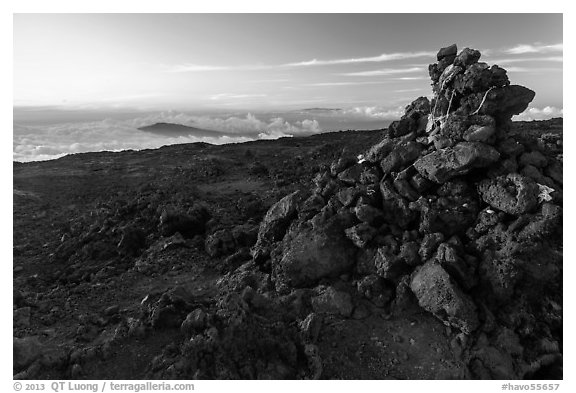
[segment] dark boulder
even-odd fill
[[[450,62],[454,61],[456,57],[457,53],[457,45],[455,44],[449,45],[451,46],[441,48],[437,54],[437,60],[440,61],[447,58],[452,60]]]
[[[468,48],[464,48],[457,56],[454,61],[454,64],[465,68],[477,62],[481,58],[481,53],[477,50]]]
[[[303,195],[299,190],[284,197],[269,209],[261,223],[258,234],[258,241],[266,240],[271,241],[276,241],[281,239],[293,218],[295,218],[297,211],[297,205],[301,200]]]
[[[530,178],[517,174],[509,174],[493,179],[487,179],[479,183],[478,189],[483,201],[497,209],[513,215],[517,215],[524,214],[531,211],[537,206],[539,190],[538,185]]]
[[[508,121],[514,115],[522,113],[528,106],[528,105],[534,98],[535,92],[523,86],[517,85],[509,85],[503,87],[495,88],[489,91],[484,92],[480,92],[466,96],[461,102],[461,107],[460,112],[472,113],[477,111],[480,114],[486,114],[502,120]]]
[[[469,334],[478,328],[479,323],[476,311],[476,306],[469,296],[464,293],[453,280],[447,272],[437,263],[429,262],[418,268],[412,276],[410,287],[412,291],[417,298],[420,306],[437,317],[446,324],[458,328],[464,333]]]
[[[364,170],[364,166],[361,164],[356,164],[343,171],[338,174],[338,179],[344,183],[350,185],[354,185],[360,183],[360,179]]]
[[[411,163],[418,158],[424,147],[419,143],[411,141],[408,141],[395,146],[391,152],[379,162],[384,174],[388,174],[393,171],[397,171],[406,165]]]
[[[461,142],[454,147],[438,150],[420,158],[414,164],[415,169],[424,177],[437,183],[443,183],[454,177],[466,174],[473,169],[486,167],[494,163],[500,158],[500,154],[491,146],[478,142]]]
[[[293,287],[304,287],[312,285],[320,279],[326,277],[335,277],[347,271],[354,265],[356,249],[350,240],[345,237],[344,230],[345,220],[339,216],[330,217],[323,225],[316,227],[305,225],[288,233],[283,242],[283,253],[273,260],[273,273],[277,282]]]

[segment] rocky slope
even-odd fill
[[[43,163],[14,164],[14,372],[16,378],[160,378],[165,379],[220,378],[265,379],[293,378],[408,379],[459,378],[562,378],[562,120],[512,124],[511,116],[524,110],[535,94],[525,87],[511,85],[504,69],[479,62],[480,52],[450,46],[439,51],[438,62],[429,67],[435,99],[419,98],[406,108],[406,114],[384,131],[332,133],[303,138],[220,146],[194,144],[137,152],[83,154]]]

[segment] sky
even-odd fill
[[[364,111],[374,107],[394,109],[412,98],[430,93],[427,65],[435,61],[435,54],[439,48],[453,43],[481,50],[485,61],[506,67],[513,83],[523,84],[538,92],[532,107],[542,110],[547,107],[562,108],[562,63],[563,43],[561,14],[14,14],[14,105],[74,108],[130,108],[154,110],[280,110],[315,107],[332,108],[349,107]]]
[[[19,161],[54,159],[67,154],[94,151],[154,148],[169,144],[201,141],[218,144],[258,139],[308,135],[327,131],[381,129],[402,116],[405,106],[419,96],[432,96],[427,66],[436,61],[436,53],[441,47],[456,43],[460,49],[471,47],[483,52],[481,60],[507,68],[511,83],[524,85],[536,91],[536,97],[529,108],[515,120],[546,119],[563,115],[563,14],[281,14],[13,14],[13,159]],[[225,137],[169,136],[144,133],[138,128],[158,122],[176,123],[226,133]]]

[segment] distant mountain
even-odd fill
[[[316,113],[332,113],[341,111],[343,109],[337,108],[329,108],[315,107],[313,108],[306,108],[298,110],[297,111],[297,112]]]
[[[198,128],[174,123],[165,123],[162,122],[138,128],[139,130],[159,135],[173,137],[185,136],[204,137],[221,137],[229,134],[223,132]]]

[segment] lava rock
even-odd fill
[[[394,293],[394,287],[381,277],[375,274],[371,274],[361,279],[357,284],[357,288],[358,292],[371,301],[375,305],[378,307],[383,307],[389,303],[393,299]]]
[[[360,179],[364,170],[364,166],[361,164],[356,164],[343,171],[338,174],[338,179],[346,184],[350,185],[354,185],[360,183]]]
[[[139,250],[145,246],[146,240],[146,235],[142,229],[129,225],[122,229],[122,236],[117,246],[122,254],[134,256],[138,254]]]
[[[222,229],[217,231],[211,235],[207,237],[205,244],[205,249],[208,254],[212,257],[216,257],[221,255],[225,255],[235,250],[236,246],[233,235],[230,231],[225,229]]]
[[[526,152],[522,154],[519,158],[519,164],[523,166],[530,165],[534,166],[538,168],[543,168],[548,165],[548,161],[542,153],[538,151],[534,151],[530,152]]]
[[[24,328],[29,327],[31,322],[31,308],[29,307],[22,307],[15,310],[14,309],[13,316],[14,325],[15,327]]]
[[[187,315],[185,320],[181,323],[181,331],[186,334],[190,335],[195,332],[203,330],[205,328],[207,319],[207,315],[202,309],[198,308],[193,311]]]
[[[356,250],[354,246],[344,235],[343,220],[340,216],[335,216],[319,227],[306,226],[289,233],[283,241],[283,252],[280,258],[273,261],[273,272],[277,280],[282,284],[286,284],[292,287],[305,287],[313,284],[321,278],[338,276],[351,268],[354,263]]]
[[[339,291],[332,287],[326,287],[319,295],[312,298],[311,301],[312,307],[316,313],[323,314],[340,315],[344,317],[351,317],[354,307],[350,293]]]
[[[446,324],[459,328],[462,332],[469,334],[478,328],[479,324],[475,305],[471,298],[462,291],[443,268],[438,264],[429,262],[418,268],[412,276],[410,284],[410,288],[418,300],[420,306],[437,317]]]
[[[195,235],[203,234],[206,228],[206,223],[211,216],[205,207],[199,206],[191,209],[186,213],[179,212],[166,209],[163,210],[160,216],[159,225],[159,229],[162,236],[170,236],[178,232],[179,232],[186,237],[192,237]]]
[[[261,223],[258,234],[258,241],[276,241],[281,240],[292,219],[296,216],[297,210],[297,205],[300,201],[302,197],[302,193],[299,191],[295,191],[280,200],[269,209]]]
[[[420,158],[414,164],[415,169],[424,177],[437,183],[444,183],[454,177],[466,174],[473,169],[486,167],[494,163],[500,158],[500,154],[491,146],[478,142],[462,142],[453,147],[436,151]]]
[[[464,48],[457,56],[454,61],[454,64],[465,68],[477,62],[481,58],[481,53],[477,50],[472,49],[468,48]]]
[[[356,162],[356,160],[352,157],[341,157],[340,159],[332,163],[330,167],[330,171],[332,175],[332,176],[336,176],[343,171],[357,163]]]
[[[464,132],[463,137],[464,140],[470,142],[482,142],[487,143],[490,139],[496,132],[495,126],[490,126],[472,125]]]
[[[457,53],[457,45],[455,44],[449,45],[451,46],[441,48],[437,54],[437,60],[440,61],[446,58],[451,59],[452,59],[453,62],[456,57]]]
[[[21,338],[13,337],[13,366],[16,371],[20,371],[30,365],[42,355],[44,348],[37,337],[31,336]]]
[[[411,141],[402,143],[394,147],[392,151],[379,162],[384,174],[389,174],[390,172],[399,170],[404,166],[411,163],[418,158],[424,147],[419,143]]]
[[[304,340],[308,342],[314,343],[318,340],[322,326],[322,316],[316,313],[310,313],[306,318],[299,323],[299,327],[301,331]]]
[[[487,179],[479,183],[478,190],[483,201],[495,208],[513,215],[520,215],[531,211],[537,206],[539,189],[537,184],[530,178],[517,174],[509,174],[505,176],[501,176],[495,179]]]
[[[354,210],[357,218],[362,222],[367,223],[372,226],[377,227],[382,224],[384,219],[384,215],[381,210],[367,204],[357,205]]]
[[[345,230],[345,234],[347,238],[351,240],[355,246],[362,249],[366,247],[373,240],[377,233],[377,229],[376,229],[367,223],[361,223]]]
[[[486,114],[507,121],[514,115],[522,113],[527,108],[529,103],[534,99],[535,92],[523,86],[515,85],[509,85],[503,87],[495,88],[489,91],[469,95],[462,99],[461,103],[460,112],[472,113],[478,111],[479,114]]]
[[[377,270],[378,275],[387,279],[394,281],[410,271],[409,267],[400,256],[395,254],[387,245],[382,247],[378,248],[374,262]]]

